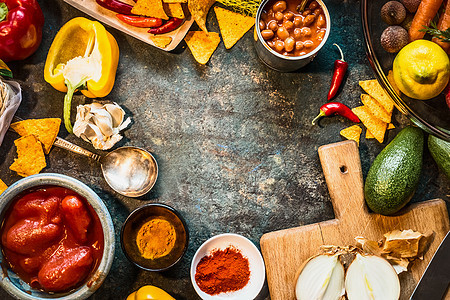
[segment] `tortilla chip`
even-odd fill
[[[220,42],[220,38],[218,33],[214,32],[209,32],[209,33],[201,31],[191,31],[186,35],[185,40],[195,59],[201,64],[206,64],[216,49]]]
[[[348,127],[340,131],[340,135],[349,140],[353,140],[357,142],[358,146],[359,146],[360,137],[362,130],[360,126],[358,125],[354,125],[349,127]]]
[[[361,100],[364,105],[368,108],[372,115],[373,115],[383,121],[383,122],[390,123],[391,119],[392,111],[389,115],[383,107],[376,99],[371,96],[367,94],[361,94]]]
[[[18,157],[10,167],[10,169],[16,172],[19,176],[25,177],[39,173],[42,169],[46,167],[45,157],[42,145],[37,139],[34,135],[29,135],[20,138],[14,141],[17,148]]]
[[[188,0],[188,8],[193,18],[196,22],[201,30],[205,32],[208,32],[206,27],[206,23],[207,15],[211,7],[215,2],[217,0]]]
[[[369,130],[366,130],[366,133],[365,138],[368,139],[374,139],[375,138],[372,133],[371,134]]]
[[[157,47],[162,48],[166,48],[172,41],[172,37],[166,36],[151,36],[150,38]]]
[[[386,133],[387,124],[374,116],[371,114],[369,109],[365,106],[361,106],[357,107],[352,109],[352,110],[358,117],[361,121],[374,136],[380,143],[382,143],[384,139],[385,131]]]
[[[220,7],[213,7],[219,24],[220,30],[226,49],[230,49],[255,23],[255,18],[239,14],[225,9]]]
[[[389,70],[388,75],[387,77],[389,81],[393,88],[399,96],[401,95],[401,91],[400,90],[396,84],[394,79],[393,72],[392,70]]]
[[[21,136],[34,135],[43,145],[46,154],[49,153],[58,134],[61,122],[61,119],[57,118],[46,118],[44,119],[30,119],[18,122],[11,124],[11,128],[17,132]]]
[[[2,194],[8,187],[0,178],[0,194]]]
[[[388,125],[388,129],[387,127],[388,131],[390,129],[394,129],[395,128],[394,124],[390,123]]]
[[[163,0],[163,3],[186,3],[189,1],[185,0]]]
[[[173,17],[181,19],[184,19],[185,17],[183,9],[180,3],[163,3],[163,6],[164,10],[169,17]]]
[[[384,108],[388,114],[392,114],[393,109],[394,105],[392,100],[391,99],[385,92],[381,86],[375,78],[374,80],[372,80],[360,81],[359,84],[367,93],[378,101]]]
[[[169,18],[165,12],[163,6],[162,0],[137,0],[136,4],[133,6],[132,11],[133,14],[151,17],[160,18],[165,20],[169,19]]]

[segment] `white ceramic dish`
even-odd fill
[[[157,47],[149,37],[154,35],[147,32],[149,28],[139,28],[125,24],[116,18],[116,13],[98,5],[95,0],[64,0],[65,2],[96,19],[112,27],[138,39],[142,41],[165,51],[170,51],[175,49],[184,38],[194,21],[190,15],[181,26],[177,29],[168,33],[159,35],[160,36],[168,36],[172,38],[172,42],[165,48]],[[128,3],[133,3],[133,2],[125,0],[121,0]]]
[[[237,234],[228,233],[218,235],[211,238],[202,244],[194,255],[191,265],[191,270],[190,274],[192,283],[198,295],[204,300],[233,299],[239,300],[256,298],[260,292],[265,282],[265,267],[263,259],[260,252],[254,244],[249,239]],[[210,295],[202,291],[197,284],[195,280],[195,276],[197,265],[202,258],[210,254],[213,250],[220,249],[224,249],[230,246],[232,246],[241,251],[241,252],[249,261],[250,275],[250,279],[247,285],[242,289],[238,291],[214,295]]]

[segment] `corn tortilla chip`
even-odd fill
[[[42,145],[37,139],[34,135],[29,135],[20,138],[14,141],[17,148],[18,157],[10,167],[10,169],[16,172],[19,176],[25,177],[39,173],[42,169],[46,167],[45,157]]]
[[[388,131],[390,129],[394,129],[395,128],[394,124],[390,123],[388,125],[388,129],[387,127]]]
[[[46,118],[44,119],[30,119],[18,122],[11,124],[11,128],[17,132],[21,136],[34,135],[43,145],[45,153],[48,154],[58,134],[61,122],[61,119],[57,118]]]
[[[383,122],[390,123],[391,119],[391,117],[392,111],[389,115],[383,107],[376,99],[371,96],[367,94],[361,94],[361,100],[364,105],[368,108],[372,115],[373,115],[383,121]]]
[[[340,135],[349,140],[353,140],[357,142],[358,146],[359,146],[360,137],[362,130],[360,126],[358,125],[354,125],[349,127],[348,127],[340,131]]]
[[[172,41],[172,37],[166,36],[151,36],[150,38],[157,47],[162,48],[166,48]]]
[[[169,18],[165,12],[163,6],[162,0],[137,0],[137,2],[136,3],[132,9],[132,13],[137,15],[141,15],[151,17],[160,18],[165,20],[169,19]]]
[[[163,6],[164,10],[169,17],[173,17],[181,19],[184,19],[185,17],[183,9],[180,3],[163,3]]]
[[[352,110],[358,117],[361,121],[374,136],[380,143],[382,143],[384,139],[385,132],[387,127],[387,123],[384,122],[372,115],[369,110],[366,106],[361,106],[357,107],[352,109]]]
[[[389,70],[388,75],[387,77],[389,81],[393,88],[399,96],[401,95],[401,91],[400,90],[397,86],[394,79],[393,75],[393,71],[391,70]]]
[[[220,7],[213,7],[219,24],[220,30],[226,49],[230,49],[255,23],[255,18],[239,14],[225,9]]]
[[[201,31],[191,31],[186,35],[185,40],[195,59],[201,64],[206,64],[216,49],[220,42],[220,38],[218,33],[214,32],[209,32],[209,33]]]
[[[2,194],[8,187],[0,178],[0,194]]]
[[[393,102],[383,89],[376,79],[372,80],[360,81],[359,84],[364,90],[365,91],[374,98],[383,106],[387,113],[392,114],[393,109],[394,105]]]
[[[193,18],[196,22],[201,30],[205,32],[208,32],[206,26],[206,21],[207,15],[211,7],[215,2],[217,0],[188,0],[188,8]]]
[[[366,133],[365,138],[368,139],[374,139],[375,138],[372,133],[371,134],[369,130],[366,130]]]
[[[185,0],[163,0],[163,3],[186,3],[189,1]]]

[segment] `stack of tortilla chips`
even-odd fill
[[[385,92],[376,79],[372,80],[360,81],[359,84],[366,93],[361,95],[361,100],[363,105],[352,109],[352,110],[366,127],[366,139],[375,138],[378,142],[383,143],[385,135],[387,129],[392,129],[396,127],[391,122],[392,115],[394,107],[394,104],[390,97]],[[341,133],[341,135],[347,138],[348,132]]]
[[[42,169],[46,167],[45,154],[48,154],[58,134],[61,122],[60,118],[48,118],[46,119],[31,119],[18,122],[11,124],[11,128],[17,132],[22,137],[14,141],[17,148],[18,157],[10,167],[10,169],[14,171],[19,175],[25,177],[39,173]]]
[[[8,187],[0,178],[0,194],[2,194]]]

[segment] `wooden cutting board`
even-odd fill
[[[362,172],[357,144],[353,141],[345,141],[320,147],[318,151],[334,210],[336,218],[332,220],[264,234],[261,238],[260,243],[262,252],[265,262],[269,289],[272,300],[286,300],[295,299],[295,277],[296,273],[305,260],[318,253],[320,245],[355,245],[354,237],[361,236],[377,241],[382,238],[384,233],[393,230],[412,229],[423,233],[432,229],[435,233],[434,239],[426,253],[423,261],[415,262],[410,272],[405,272],[400,275],[401,289],[401,299],[409,299],[411,294],[437,248],[450,228],[448,212],[444,201],[440,199],[426,201],[416,204],[409,205],[394,216],[384,216],[369,212],[364,200]]]

